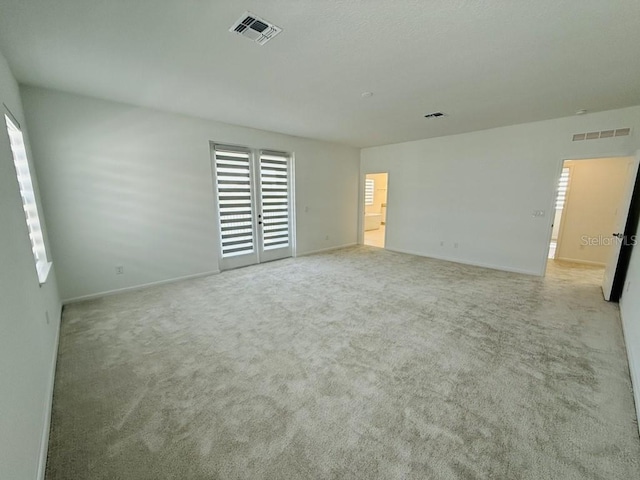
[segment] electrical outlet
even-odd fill
[[[329,235],[326,235],[325,238],[325,240],[329,240]]]
[[[48,311],[45,311],[46,325],[50,324],[50,320],[49,313]]]
[[[456,241],[454,244],[454,248],[458,249],[456,248],[458,248],[458,244]]]
[[[444,245],[444,241],[440,241],[440,246],[443,247]]]
[[[121,265],[119,265],[115,267],[115,271],[116,275],[119,275],[124,274],[124,267]]]

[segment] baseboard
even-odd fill
[[[555,260],[574,263],[601,267],[606,267],[606,264],[600,262],[596,262],[578,259],[569,258],[565,257],[557,257],[553,260]]]
[[[345,244],[339,246],[335,246],[317,250],[301,253],[296,253],[296,257],[306,256],[319,253],[327,252],[344,248],[351,247],[357,245],[356,241],[351,243]]]
[[[44,480],[46,471],[46,467],[52,414],[53,398],[58,352],[61,325],[62,307],[58,308],[58,315],[57,326],[55,335],[51,363],[51,368],[49,382],[47,389],[47,395],[45,400],[43,418],[43,429],[40,447],[40,456],[38,464],[37,477],[38,480]]]
[[[219,269],[214,271],[204,272],[196,274],[148,283],[103,292],[65,299],[62,302],[64,305],[100,298],[117,294],[135,291],[155,286],[179,282],[186,280],[204,277],[220,273]]]
[[[640,371],[638,371],[636,367],[637,365],[636,360],[634,357],[633,351],[630,347],[627,338],[629,338],[627,334],[628,330],[622,308],[620,308],[621,321],[625,346],[627,354],[628,364],[632,387],[632,391],[635,407],[638,432],[640,436]]]
[[[455,258],[436,255],[427,255],[423,253],[395,248],[389,248],[385,247],[387,250],[395,252],[436,259],[461,264],[496,270],[535,276],[541,276],[539,272],[535,271],[504,266],[463,260]]]

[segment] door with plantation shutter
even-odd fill
[[[291,178],[290,171],[290,157],[286,154],[275,152],[261,151],[259,158],[260,184],[260,211],[259,216],[260,262],[275,260],[292,256],[291,235],[290,182]]]
[[[218,208],[218,221],[220,236],[220,268],[226,270],[292,256],[291,222],[291,165],[290,156],[284,153],[263,151],[255,152],[245,148],[217,145],[213,147],[213,159]]]
[[[252,153],[247,149],[215,145],[214,150],[214,166],[218,205],[218,215],[220,239],[221,269],[225,270],[253,264],[258,262],[258,255],[256,237],[256,217],[254,212],[253,177]]]

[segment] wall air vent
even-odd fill
[[[252,13],[247,11],[232,26],[229,31],[242,35],[254,41],[260,45],[263,45],[280,33],[282,30],[280,27],[276,26]]]
[[[599,139],[610,138],[615,137],[626,136],[630,135],[630,128],[622,128],[620,129],[600,131],[574,134],[571,141],[577,141]]]
[[[425,115],[425,118],[439,118],[445,116],[446,116],[446,114],[442,112],[434,112]]]

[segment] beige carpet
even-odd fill
[[[546,279],[482,269],[364,247],[354,248],[245,268],[209,277],[66,306],[62,325],[47,476],[49,480],[150,479],[620,479],[640,478],[640,445],[617,305],[603,302],[598,284],[601,270],[552,266]]]

